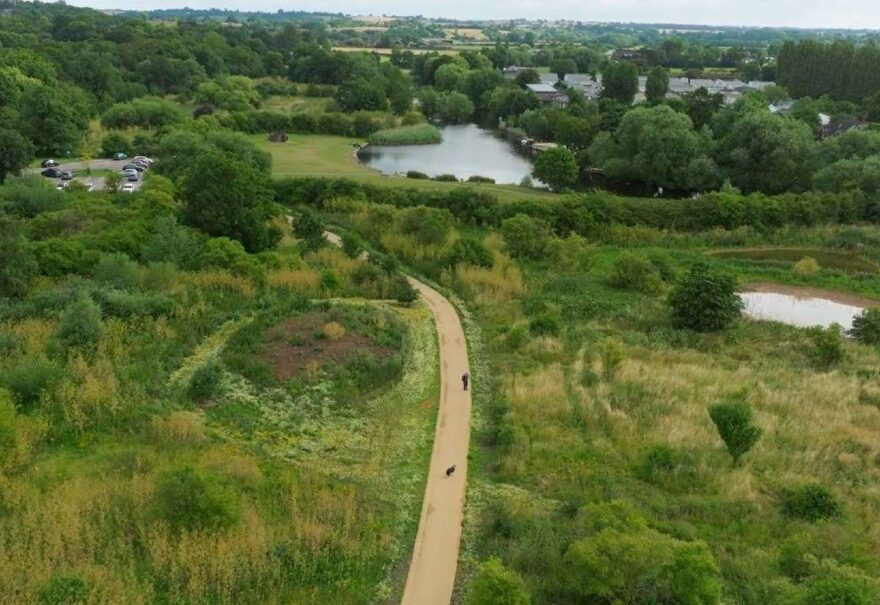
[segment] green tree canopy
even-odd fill
[[[8,175],[18,175],[22,169],[26,167],[32,158],[34,151],[33,147],[28,140],[17,131],[10,129],[0,129],[0,186],[4,183]]]
[[[645,94],[648,101],[652,103],[658,103],[664,100],[669,88],[669,75],[666,69],[657,65],[648,74],[646,82],[646,90]]]
[[[615,100],[625,105],[631,105],[639,89],[638,80],[638,70],[632,63],[624,62],[612,62],[607,65],[602,72],[602,97]]]
[[[578,181],[578,166],[574,155],[568,148],[561,146],[556,146],[541,152],[535,160],[533,173],[535,177],[548,185],[556,191],[571,187]]]
[[[674,320],[679,326],[700,332],[722,330],[741,314],[742,302],[736,291],[736,282],[733,277],[713,269],[707,263],[697,263],[674,288],[670,294],[669,302]]]

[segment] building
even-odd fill
[[[868,128],[870,124],[862,120],[854,118],[847,118],[843,119],[829,120],[827,124],[822,125],[819,132],[819,136],[823,139],[829,137],[836,136],[847,132],[859,130],[864,130]]]
[[[527,84],[527,88],[535,95],[542,104],[551,105],[558,107],[566,107],[569,102],[569,98],[567,94],[558,90],[549,84],[541,83],[539,84]]]

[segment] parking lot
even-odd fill
[[[72,171],[76,177],[70,181],[63,181],[59,178],[53,178],[43,177],[57,184],[64,182],[78,182],[91,191],[102,191],[105,187],[105,177],[108,172],[121,172],[122,168],[130,162],[129,160],[96,159],[87,164],[93,174],[88,176],[86,163],[81,161],[61,161],[55,168],[61,172]],[[28,172],[39,174],[45,169],[41,167],[36,167],[28,170]],[[141,187],[143,180],[131,183],[136,191]],[[120,188],[129,182],[121,174]]]

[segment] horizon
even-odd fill
[[[359,18],[364,16],[441,19],[464,21],[505,21],[521,19],[531,21],[566,21],[588,23],[611,23],[641,25],[798,29],[873,31],[880,30],[880,6],[865,0],[848,0],[832,3],[809,0],[800,3],[790,0],[772,5],[758,0],[745,0],[735,5],[718,0],[666,0],[662,2],[649,2],[645,0],[589,0],[583,3],[572,0],[557,0],[551,3],[528,0],[513,4],[499,0],[490,0],[477,7],[459,0],[443,0],[423,9],[414,10],[411,4],[396,0],[368,1],[362,0],[309,0],[295,6],[282,6],[266,0],[247,1],[237,0],[219,4],[211,0],[160,0],[132,3],[124,10],[114,0],[75,0],[67,4],[104,10],[146,11],[184,9],[274,13],[280,10],[340,14]],[[753,15],[750,19],[741,19],[743,14]]]

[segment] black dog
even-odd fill
[[[457,466],[453,465],[447,469],[446,472],[446,476],[447,478],[451,476],[455,471]]]

